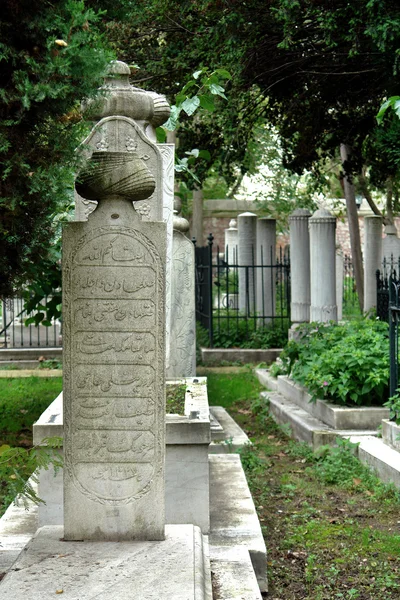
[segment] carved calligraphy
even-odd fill
[[[162,391],[159,382],[163,377],[163,356],[156,338],[156,332],[164,327],[162,265],[155,246],[138,231],[126,228],[102,227],[81,238],[75,246],[66,261],[65,297],[69,324],[66,328],[67,349],[66,364],[72,376],[67,382],[69,425],[66,430],[66,466],[78,490],[96,502],[116,504],[132,502],[150,490],[155,472],[161,469],[162,449],[156,439],[162,416],[158,397]],[[70,339],[72,328],[73,334],[72,345]]]

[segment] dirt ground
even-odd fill
[[[254,442],[254,450],[246,453],[242,458],[261,524],[268,552],[269,593],[264,597],[273,600],[386,600],[400,598],[400,505],[397,492],[378,483],[365,483],[362,477],[352,477],[345,487],[322,482],[314,459],[308,448],[289,439],[267,415],[266,409],[259,409],[258,417],[254,413],[254,402],[240,401],[229,410],[231,414]],[[337,468],[343,470],[343,480],[346,476],[347,464],[338,463]]]

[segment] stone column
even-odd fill
[[[192,237],[196,237],[197,246],[200,247],[204,245],[203,234],[203,193],[202,189],[193,189],[192,214]]]
[[[85,222],[73,222],[66,225],[63,234],[64,384],[64,539],[69,540],[164,540],[165,378],[165,291],[166,225],[162,220],[163,163],[160,151],[147,135],[151,128],[167,119],[170,109],[162,97],[131,87],[128,80],[130,69],[123,63],[117,61],[112,64],[112,90],[95,105],[99,121],[85,142],[87,161],[75,182],[80,198],[97,201],[97,207]],[[154,204],[147,214],[135,209],[138,203]],[[164,106],[162,117],[156,108]]]
[[[238,215],[238,266],[239,310],[247,315],[255,313],[255,297],[256,283],[255,270],[253,267],[256,263],[256,230],[257,216],[249,211]]]
[[[374,215],[364,217],[364,313],[377,306],[377,295],[376,270],[381,269],[382,261],[382,217]]]
[[[337,315],[338,321],[341,321],[343,317],[343,294],[344,272],[343,253],[340,245],[338,244],[336,247],[336,295],[337,311]]]
[[[395,225],[386,225],[384,231],[386,235],[383,239],[382,244],[382,254],[387,266],[387,271],[390,272],[393,268],[398,270],[397,266],[400,255],[400,241],[397,235],[397,230]]]
[[[161,153],[163,164],[163,220],[167,226],[167,244],[166,267],[166,362],[167,368],[169,363],[170,336],[171,322],[171,292],[172,270],[173,223],[174,197],[174,164],[175,148],[174,144],[158,144]]]
[[[237,221],[234,219],[232,219],[229,224],[229,228],[225,230],[225,259],[228,265],[233,265],[237,264],[237,260],[238,236]]]
[[[289,218],[290,228],[290,257],[291,279],[291,318],[293,325],[310,321],[310,252],[309,221],[311,214],[307,209],[296,209]]]
[[[259,218],[257,222],[256,234],[257,242],[256,265],[257,283],[256,310],[258,315],[267,317],[258,320],[258,325],[262,326],[272,322],[272,318],[275,314],[275,303],[276,291],[275,278],[276,270],[274,266],[276,262],[276,220],[271,218]]]
[[[325,209],[318,209],[309,220],[310,244],[310,296],[311,300],[310,315],[310,321],[324,322],[333,321],[337,321],[336,288],[335,240],[336,219],[330,212]]]
[[[187,220],[180,216],[174,210],[173,227],[174,225],[173,238],[172,275],[171,292],[171,324],[169,362],[167,368],[167,378],[193,377],[196,375],[196,319],[195,296],[195,253],[194,244],[185,235],[189,229],[189,224]]]

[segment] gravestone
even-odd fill
[[[256,227],[257,217],[254,213],[246,212],[238,215],[238,266],[239,310],[247,315],[254,314],[255,310],[256,286],[256,278],[254,266],[256,263]]]
[[[271,218],[261,218],[257,220],[256,232],[257,246],[256,261],[257,267],[257,290],[256,305],[258,315],[262,315],[266,317],[258,320],[258,325],[261,326],[272,322],[275,315],[276,296],[275,279],[276,271],[273,266],[276,262],[276,220]]]
[[[336,253],[335,257],[336,265],[336,295],[337,313],[337,317],[338,321],[341,321],[343,317],[343,297],[344,275],[344,264],[343,253],[340,244],[336,244]]]
[[[307,209],[297,209],[289,216],[290,228],[290,251],[291,273],[291,317],[293,325],[308,322],[310,318],[310,252],[309,221],[311,214]]]
[[[337,321],[336,286],[335,232],[336,228],[336,219],[330,212],[325,209],[318,209],[309,220],[310,244],[310,297],[311,301],[310,312],[310,321],[322,322]]]
[[[87,163],[79,174],[76,187],[80,197],[99,203],[86,222],[72,222],[65,227],[63,238],[64,377],[64,536],[66,540],[160,540],[164,538],[165,372],[165,289],[166,225],[163,221],[163,164],[160,151],[147,135],[153,125],[160,121],[160,116],[153,120],[155,95],[130,88],[125,64],[116,62],[113,66],[112,95],[102,98],[102,106],[96,106],[97,115],[102,117],[86,140]],[[139,209],[146,204],[152,208],[146,212]],[[164,102],[164,120],[169,116]],[[117,116],[109,116],[114,111],[118,111]]]
[[[173,227],[172,276],[171,285],[171,321],[169,358],[167,373],[167,378],[195,377],[196,373],[196,330],[195,307],[195,254],[194,245],[185,235],[189,229],[189,224],[187,220],[180,216],[174,210]]]
[[[364,313],[377,306],[377,286],[376,271],[382,269],[382,218],[376,215],[364,217],[364,308]]]
[[[237,264],[238,233],[237,224],[236,220],[232,219],[229,223],[229,228],[225,230],[225,260],[229,265],[233,265]]]

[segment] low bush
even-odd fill
[[[388,325],[384,322],[365,319],[342,324],[319,324],[313,323],[302,327],[299,331],[298,341],[290,341],[281,354],[279,363],[271,370],[273,375],[289,374],[293,380],[305,386],[309,391],[313,399],[324,398],[334,403],[344,405],[382,405],[387,398],[389,378],[389,352]]]
[[[215,311],[213,317],[213,345],[217,348],[269,349],[270,348],[282,348],[287,341],[288,335],[288,331],[290,324],[288,318],[277,318],[274,323],[263,326],[260,325],[256,317],[233,316],[232,311],[224,311]],[[205,331],[203,327],[202,330],[197,329],[197,336],[200,332],[200,337],[203,347],[209,347],[208,331],[204,336]]]

